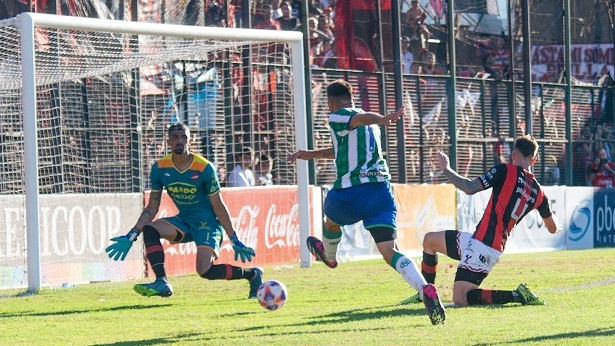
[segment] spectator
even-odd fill
[[[440,75],[444,74],[440,67],[436,63],[436,57],[434,53],[424,49],[419,53],[419,57],[421,64],[421,74],[430,75]]]
[[[613,188],[615,185],[615,163],[608,161],[606,149],[602,148],[597,150],[596,155],[594,162],[590,165],[588,170],[589,175],[588,179],[592,186],[604,188]]]
[[[226,11],[217,0],[207,0],[207,9],[205,15],[205,25],[210,26],[222,27],[226,27]]]
[[[612,157],[611,153],[613,149],[613,138],[611,129],[608,125],[604,124],[597,125],[594,133],[595,143],[595,148],[598,149],[603,148],[606,152],[606,158],[608,161],[612,161]]]
[[[199,128],[199,133],[201,137],[201,154],[211,161],[214,161],[213,138],[215,134],[217,119],[216,111],[219,98],[219,90],[220,78],[218,68],[215,63],[215,55],[209,54],[209,64],[197,78],[195,83],[196,91],[193,97],[195,101],[198,112],[199,111],[197,120]]]
[[[558,165],[558,161],[556,157],[553,155],[549,155],[550,166],[546,167],[545,181],[545,185],[551,185],[555,186],[559,185],[560,179],[560,169]]]
[[[332,40],[334,39],[334,33],[325,15],[319,15],[316,20],[317,20],[317,25],[315,29],[315,31],[319,36],[321,40],[325,39]]]
[[[218,176],[219,182],[221,187],[225,187],[226,185],[226,177],[227,179],[226,168],[221,164],[216,164],[217,169],[216,172]]]
[[[293,17],[297,18],[301,18],[303,8],[302,7],[302,1],[300,0],[291,0],[291,12]]]
[[[311,0],[308,6],[308,14],[311,16],[318,16],[322,14],[323,12],[323,10],[319,1],[320,0]]]
[[[412,40],[422,39],[421,38],[422,35],[424,40],[429,36],[429,32],[424,25],[424,22],[427,17],[425,13],[418,7],[418,0],[412,0],[410,5],[410,9],[406,12],[404,16],[402,17],[404,21],[404,28],[403,35],[408,37]]]
[[[234,168],[229,175],[227,181],[228,187],[242,187],[255,186],[255,178],[253,172],[250,168],[253,164],[254,158],[254,152],[251,148],[247,147],[243,147],[240,152],[236,153],[235,160],[236,164]]]
[[[256,184],[262,186],[268,186],[273,185],[273,178],[271,173],[273,166],[273,161],[271,157],[263,153],[260,158],[258,162],[257,170],[256,175]]]
[[[592,151],[591,143],[593,140],[593,136],[589,125],[585,125],[581,130],[579,138],[576,139],[573,150],[573,178],[574,180],[573,185],[578,186],[585,186],[589,185],[587,172],[588,168],[592,163],[593,149]]]
[[[486,54],[493,54],[493,64],[492,69],[497,70],[501,78],[508,79],[510,72],[509,70],[510,66],[509,57],[510,59],[510,53],[508,49],[504,48],[504,40],[502,36],[493,36],[490,41],[490,51]]]
[[[280,7],[283,16],[277,18],[276,20],[279,24],[282,30],[297,30],[300,26],[299,20],[291,15],[291,10],[290,6],[287,2],[283,2]]]
[[[282,30],[279,23],[273,19],[274,14],[270,5],[264,5],[261,7],[255,7],[254,14],[254,29],[278,30]]]
[[[410,73],[413,74],[421,74],[422,70],[420,61],[413,61],[411,65],[410,66]]]
[[[309,27],[308,32],[309,38],[308,38],[310,49],[310,57],[314,57],[318,54],[319,45],[323,38],[317,31],[318,20],[311,16],[308,20],[308,25]]]
[[[499,67],[496,66],[496,58],[494,54],[490,52],[488,53],[487,53],[483,59],[483,66],[485,73],[487,73],[490,75],[487,77],[495,79],[497,81],[499,81],[503,79],[503,74]]]
[[[243,24],[241,18],[241,2],[244,0],[227,0],[228,23],[228,27],[237,28],[241,28]]]
[[[314,65],[319,66],[325,68],[333,68],[331,69],[337,68],[337,59],[335,55],[335,46],[333,41],[325,39],[320,43],[317,55],[314,59]]]
[[[271,0],[270,3],[273,15],[273,19],[276,20],[282,16],[282,11],[280,7],[280,0]]]
[[[411,72],[411,68],[414,61],[414,57],[411,51],[410,39],[406,36],[404,36],[401,40],[402,58],[402,62],[403,74],[410,74]]]
[[[487,77],[495,79],[493,80],[495,81],[489,82],[489,90],[491,106],[491,121],[492,131],[494,136],[499,136],[499,109],[498,86],[499,82],[503,79],[503,75],[501,70],[496,66],[496,58],[494,54],[490,52],[484,57],[483,62],[484,72],[490,76]]]

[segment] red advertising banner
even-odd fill
[[[222,189],[222,197],[229,210],[232,222],[240,240],[248,246],[255,248],[256,256],[251,263],[234,262],[234,253],[226,236],[221,248],[220,256],[216,263],[228,263],[245,266],[285,264],[299,262],[300,256],[300,241],[297,187],[287,186],[268,186],[266,187],[253,187],[242,189]],[[163,246],[165,250],[165,265],[169,276],[195,273],[196,247],[193,243],[173,244],[163,240]],[[175,215],[178,211],[168,195],[164,192],[157,218]],[[146,205],[149,197],[149,191],[144,194]]]

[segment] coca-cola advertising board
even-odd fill
[[[241,189],[231,188],[221,190],[221,195],[229,211],[233,225],[241,242],[255,249],[256,256],[249,265],[269,265],[298,263],[300,259],[300,242],[297,186],[268,186],[266,187],[253,187]],[[195,273],[196,247],[194,243],[171,244],[163,239],[163,245],[165,252],[165,265],[168,276]],[[220,251],[220,256],[216,263],[229,263],[244,266],[247,264],[234,261],[234,253],[226,235]],[[163,192],[160,209],[155,218],[177,215],[177,209],[168,195]],[[149,197],[149,192],[145,192],[145,205]],[[151,268],[147,268],[152,276]]]

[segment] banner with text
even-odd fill
[[[142,194],[130,194],[91,194],[41,195],[39,199],[40,209],[39,218],[40,224],[39,228],[41,275],[43,285],[53,285],[70,282],[115,281],[143,277],[142,244],[138,241],[124,262],[117,262],[110,260],[105,251],[110,238],[127,232],[135,224],[134,216],[139,214],[142,209]],[[27,240],[24,224],[25,202],[24,196],[4,196],[0,202],[0,222],[4,227],[0,243],[0,287],[17,287],[26,286]]]
[[[598,189],[594,196],[594,202],[593,209],[595,214],[594,231],[594,247],[615,247],[615,189],[611,188],[607,189]]]
[[[597,79],[606,74],[614,75],[615,56],[612,42],[611,44],[575,44],[571,45],[571,62],[572,76],[575,78],[585,82],[594,83]],[[532,74],[536,76],[538,81],[556,81],[565,69],[564,46],[558,45],[548,45],[546,46],[532,46]]]

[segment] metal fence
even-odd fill
[[[572,160],[573,185],[586,185],[586,168],[593,155],[591,148],[607,143],[615,144],[615,138],[610,134],[604,134],[599,138],[592,136],[598,128],[612,129],[613,112],[603,106],[613,97],[613,87],[573,86],[571,90],[572,147],[575,155],[568,159],[566,154],[565,86],[545,83],[535,83],[533,87],[532,100],[532,133],[540,144],[539,159],[533,170],[540,183],[548,185],[563,184],[568,160]],[[523,83],[514,83],[518,91],[513,95],[511,82],[477,78],[457,78],[455,113],[458,155],[457,168],[460,173],[467,176],[477,176],[496,163],[509,160],[514,138],[525,131]],[[449,77],[413,75],[403,75],[403,104],[406,110],[403,120],[403,141],[398,141],[397,126],[388,127],[386,140],[387,156],[395,182],[410,183],[440,183],[445,181],[437,168],[434,155],[436,150],[448,151],[451,147],[448,111],[448,99]],[[337,71],[316,69],[312,71],[312,80],[315,87],[312,107],[314,114],[314,148],[327,147],[330,143],[326,120],[328,113],[323,85],[337,78],[342,78],[351,82],[356,88],[355,100],[357,105],[369,110],[383,112],[395,109],[394,74],[368,74],[363,72]],[[334,180],[335,172],[330,160],[316,160],[316,184],[328,184]],[[406,170],[407,181],[399,181],[400,170]],[[560,177],[558,181],[553,175],[554,167],[559,167]],[[400,151],[404,156],[402,161],[399,155]],[[406,162],[401,167],[398,162]]]

